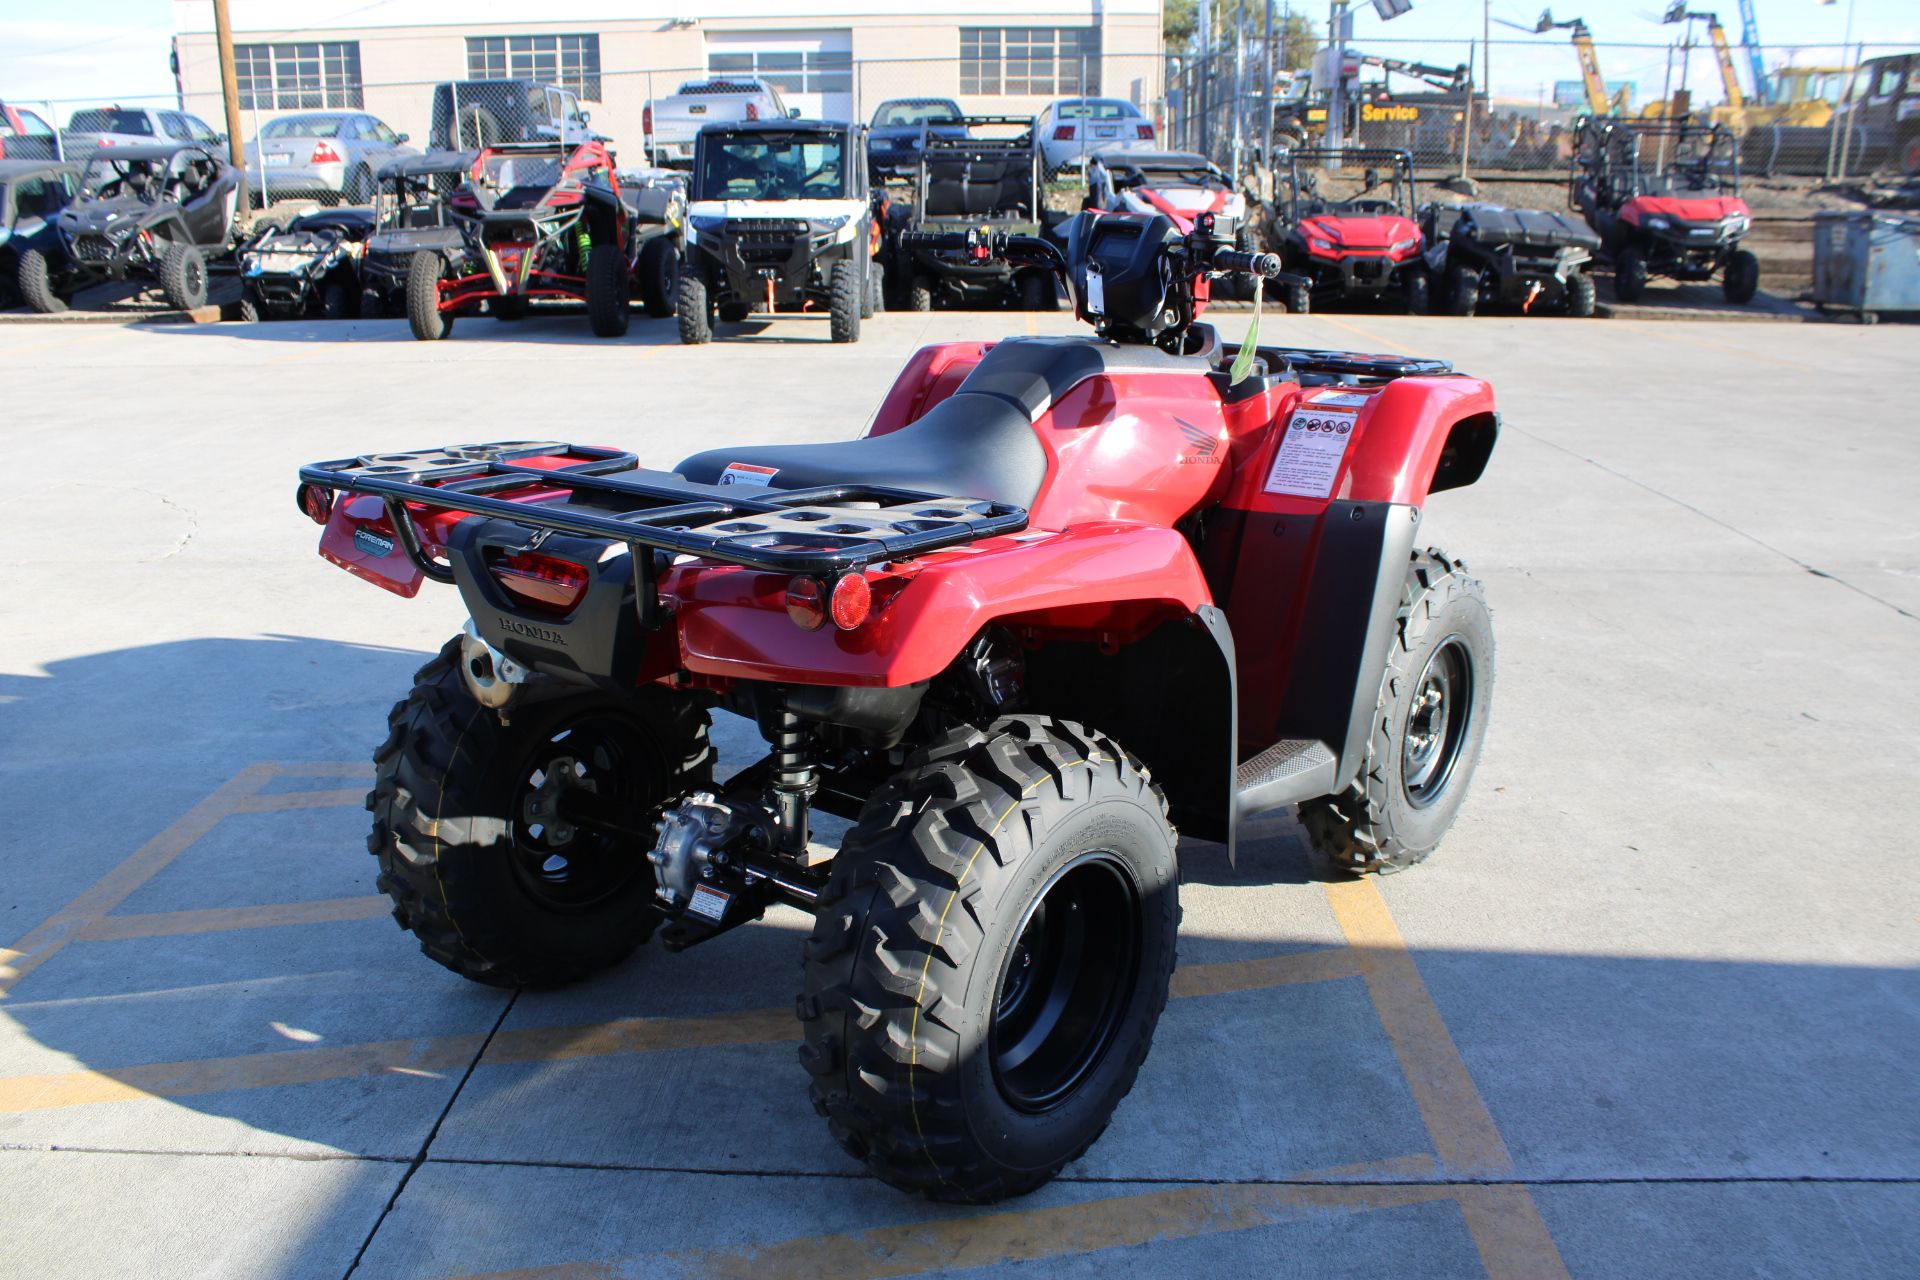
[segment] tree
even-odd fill
[[[1308,68],[1320,42],[1314,24],[1306,14],[1281,4],[1276,1],[1274,26],[1280,69],[1299,70]],[[1246,31],[1250,37],[1264,36],[1267,0],[1213,0],[1212,8],[1215,44],[1231,40],[1244,17]],[[1192,46],[1197,36],[1197,0],[1165,0],[1163,8],[1163,37],[1170,51],[1184,51]]]

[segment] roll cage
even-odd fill
[[[1403,149],[1346,147],[1337,148],[1303,147],[1289,149],[1284,175],[1277,175],[1284,184],[1278,202],[1288,222],[1296,224],[1303,218],[1326,214],[1392,214],[1412,218],[1416,205],[1411,153]],[[1343,200],[1320,195],[1317,169],[1328,162],[1363,165],[1363,185],[1360,194]],[[1379,164],[1388,167],[1388,197],[1369,195],[1381,186]]]
[[[1682,119],[1621,120],[1611,117],[1583,117],[1576,123],[1570,174],[1570,203],[1579,208],[1583,186],[1596,206],[1614,211],[1635,197],[1707,193],[1738,196],[1741,190],[1740,143],[1724,124],[1702,124]]]

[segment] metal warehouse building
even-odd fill
[[[1160,97],[1160,6],[1157,0],[973,0],[963,8],[916,0],[818,0],[817,7],[767,0],[557,0],[548,15],[532,21],[494,21],[507,7],[452,0],[389,0],[322,17],[333,5],[307,0],[232,0],[237,75],[246,135],[273,114],[316,108],[363,108],[419,141],[426,137],[431,84],[448,79],[525,77],[557,83],[576,92],[599,130],[619,141],[638,142],[643,106],[650,96],[671,94],[682,79],[718,73],[762,75],[806,115],[864,120],[887,97],[954,96],[971,112],[1031,114],[1053,97],[1086,94],[1129,98],[1151,114]],[[220,81],[210,7],[201,0],[176,0],[175,61],[185,107],[209,120],[221,119]]]

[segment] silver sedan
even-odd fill
[[[344,204],[369,204],[375,191],[374,174],[390,160],[420,154],[416,149],[405,145],[409,135],[396,133],[376,117],[360,112],[318,111],[282,116],[268,122],[245,147],[249,187],[263,203],[290,197],[336,198]]]

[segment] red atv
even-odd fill
[[[1302,282],[1286,286],[1283,295],[1290,311],[1304,315],[1310,306],[1345,299],[1377,299],[1396,295],[1412,315],[1429,311],[1431,282],[1422,254],[1423,236],[1414,219],[1416,204],[1410,154],[1403,150],[1347,147],[1343,148],[1295,148],[1286,153],[1286,173],[1275,173],[1278,184],[1270,233],[1288,271],[1307,278]],[[1321,195],[1319,168],[1329,162],[1362,167],[1359,193],[1347,199]]]
[[[1739,145],[1725,125],[1706,126],[1681,119],[1622,120],[1584,117],[1576,128],[1569,202],[1602,238],[1602,250],[1614,263],[1614,295],[1627,304],[1641,297],[1651,276],[1703,282],[1721,273],[1724,297],[1734,304],[1748,304],[1757,293],[1760,271],[1757,256],[1741,246],[1751,226],[1750,210],[1740,195]]]
[[[483,302],[490,314],[509,321],[523,317],[532,298],[584,300],[595,335],[618,338],[628,330],[632,281],[639,249],[632,212],[623,199],[612,156],[602,143],[591,141],[575,146],[552,143],[499,144],[479,151],[467,180],[445,202],[450,222],[460,231],[463,251],[451,266],[442,253],[418,253],[412,258],[407,281],[407,310],[414,337],[426,341],[448,337],[457,315],[478,313]],[[657,238],[647,246],[653,253],[672,250],[672,241]]]
[[[1415,546],[1427,495],[1478,480],[1499,430],[1491,388],[1436,361],[1270,347],[1239,353],[1198,320],[1211,274],[1279,266],[1153,214],[1082,214],[1068,225],[1065,257],[1046,239],[1001,234],[990,249],[1018,269],[1062,270],[1093,335],[936,344],[911,357],[865,438],[834,443],[716,448],[655,471],[618,449],[527,441],[355,458],[304,467],[298,502],[324,528],[322,556],[402,596],[429,579],[456,584],[472,617],[391,714],[369,803],[381,885],[429,957],[481,983],[535,987],[571,982],[623,961],[655,931],[677,952],[790,903],[814,916],[797,1007],[813,1101],[844,1148],[890,1184],[941,1199],[988,1201],[1033,1190],[1089,1148],[1133,1084],[1168,996],[1180,916],[1177,830],[1233,847],[1237,822],[1297,803],[1312,844],[1343,871],[1398,871],[1432,852],[1464,799],[1487,724],[1495,650],[1481,587],[1456,559]],[[717,768],[707,730],[715,708],[755,720],[769,747],[761,759]],[[816,809],[854,821],[837,853],[809,840]],[[978,231],[908,246],[981,249]]]

